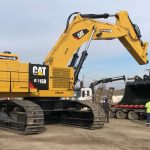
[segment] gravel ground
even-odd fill
[[[7,132],[8,131],[0,130],[0,150],[85,150],[121,150],[131,150],[129,149],[136,150],[150,150],[150,127],[146,127],[144,122],[139,121],[119,120],[115,119],[111,119],[109,123],[105,124],[105,126],[103,129],[91,130],[83,129],[79,128],[60,125],[56,124],[57,125],[47,125],[46,128],[47,130],[41,134],[35,135],[29,135],[25,136]]]

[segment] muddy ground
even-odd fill
[[[0,150],[102,150],[131,150],[129,149],[136,150],[150,150],[150,127],[146,127],[144,122],[139,121],[135,122],[127,120],[123,120],[111,119],[110,123],[105,124],[105,126],[103,129],[91,130],[83,129],[72,127],[68,127],[60,125],[48,125],[46,126],[47,130],[44,133],[36,135],[31,135],[25,136],[7,132],[7,131],[0,130]]]

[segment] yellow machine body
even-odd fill
[[[18,60],[18,56],[13,54],[4,53],[0,53],[0,93],[1,97],[63,97],[69,97],[73,96],[74,92],[74,67],[67,67],[74,53],[79,49],[81,45],[89,40],[91,36],[92,32],[94,33],[91,40],[109,40],[117,38],[122,43],[135,59],[139,64],[145,64],[148,62],[147,57],[147,48],[148,44],[146,42],[142,42],[136,33],[132,23],[129,18],[127,12],[122,11],[114,15],[116,19],[116,24],[112,24],[99,21],[99,20],[83,17],[79,14],[76,15],[71,23],[67,27],[55,45],[46,57],[43,65],[36,64],[22,63]]]
[[[3,96],[12,97],[26,97],[30,96],[37,97],[63,97],[64,95],[69,97],[73,95],[73,91],[74,73],[73,69],[68,67],[66,68],[53,67],[42,65],[38,66],[35,64],[23,63],[19,62],[18,58],[16,55],[10,54],[0,53],[0,57],[6,58],[0,61],[0,69],[1,67],[0,74],[0,93],[3,98]],[[31,84],[30,77],[34,72],[37,74],[37,78],[36,75],[33,80],[36,80],[36,82],[40,82],[43,86],[44,85],[48,82],[47,89],[43,89],[39,90],[39,88]],[[48,69],[48,73],[46,77],[45,78],[45,73],[46,69]],[[32,65],[33,66],[31,72],[30,69],[30,65]],[[18,59],[14,59],[14,58],[16,58]]]

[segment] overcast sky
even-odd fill
[[[146,0],[141,1],[139,0],[123,0],[125,1],[117,0],[69,0],[41,0],[0,0],[0,50],[4,51],[8,50],[19,55],[21,61],[26,62],[38,63],[42,63],[44,59],[47,54],[51,49],[65,28],[66,22],[68,15],[74,12],[78,11],[82,13],[108,13],[113,14],[121,10],[126,10],[129,14],[132,21],[136,23],[140,28],[143,36],[141,40],[150,42],[150,1]],[[106,77],[111,77],[115,76],[124,75],[124,74],[128,77],[135,76],[136,74],[141,75],[147,73],[144,69],[150,68],[149,65],[140,66],[137,63],[118,40],[114,40],[110,41],[97,41],[91,43],[89,51],[89,55],[84,65],[80,75],[85,75],[85,80],[98,79]],[[82,46],[82,51],[84,48]]]

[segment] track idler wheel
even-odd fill
[[[125,119],[126,118],[126,114],[121,110],[118,110],[116,113],[116,118],[119,119]]]
[[[133,111],[129,111],[127,115],[127,118],[130,120],[138,120],[139,117],[137,113]]]

